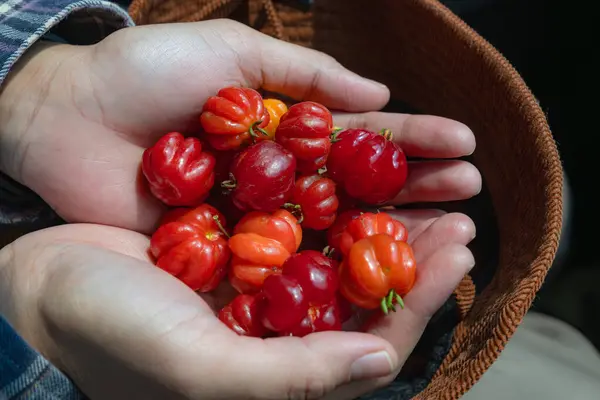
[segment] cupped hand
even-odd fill
[[[412,243],[418,263],[416,287],[405,297],[405,307],[370,326],[368,332],[327,332],[312,334],[303,338],[289,337],[262,339],[237,336],[216,318],[210,304],[219,302],[218,297],[205,300],[170,275],[152,265],[147,258],[148,238],[138,233],[118,228],[87,224],[71,224],[36,232],[23,237],[0,251],[0,310],[24,338],[67,374],[91,399],[249,399],[351,399],[387,384],[395,377],[417,342],[430,317],[443,303],[473,264],[473,257],[465,246],[475,235],[473,223],[466,216],[430,210],[393,212],[412,232]]]
[[[205,100],[224,86],[243,85],[279,93],[295,99],[317,101],[336,111],[335,124],[344,127],[390,128],[396,134],[395,138],[409,156],[439,159],[437,161],[413,163],[406,187],[396,200],[396,204],[464,199],[477,194],[481,185],[480,175],[472,165],[461,161],[439,161],[471,154],[476,146],[472,132],[461,123],[438,117],[378,113],[389,99],[389,90],[384,86],[360,77],[344,68],[327,55],[271,38],[233,21],[217,20],[198,23],[168,24],[122,29],[93,46],[75,46],[40,43],[28,52],[11,73],[0,94],[0,169],[38,193],[67,221],[99,223],[150,233],[164,209],[149,194],[142,183],[139,166],[142,152],[162,135],[171,131],[194,132],[198,127],[198,118]]]

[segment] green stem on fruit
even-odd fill
[[[391,290],[385,298],[386,307],[390,310],[394,312],[396,311],[396,310],[393,303],[391,299],[392,292]]]
[[[317,170],[317,172],[319,175],[323,175],[327,173],[327,167],[325,166]]]
[[[231,172],[229,175],[230,179],[225,181],[221,182],[221,187],[230,191],[231,190],[235,189],[237,186],[237,182],[234,175]]]
[[[219,229],[227,238],[230,238],[230,235],[222,224],[218,215],[214,215],[213,218]]]
[[[392,304],[393,300],[394,292],[394,290],[390,290],[386,298],[387,305],[388,304]]]
[[[260,132],[263,136],[268,136],[268,133],[263,129],[259,127],[258,126],[264,121],[260,120],[252,124],[249,129],[249,133],[254,142],[254,140],[260,136],[256,133],[256,131]]]
[[[404,309],[405,307],[404,302],[402,298],[399,294],[396,294],[395,297],[397,304],[401,307],[399,308]]]
[[[330,137],[331,144],[336,142],[340,139],[338,139],[339,133],[344,129],[339,127],[334,127],[331,132]]]
[[[402,309],[404,309],[404,302],[402,298],[395,290],[396,289],[391,289],[386,296],[382,298],[380,305],[382,311],[386,316],[390,311],[396,312],[396,303]]]
[[[384,128],[378,133],[381,135],[387,140],[391,141],[393,138],[393,134],[391,130],[386,128]]]
[[[387,302],[385,296],[381,301],[381,302],[380,306],[382,311],[384,315],[387,315],[389,312],[387,305]]]
[[[322,252],[324,256],[329,257],[327,258],[332,258],[332,256],[335,252],[335,249],[330,247],[331,246],[326,246],[323,250]]]
[[[301,206],[296,204],[290,203],[284,203],[283,208],[287,210],[294,215],[297,219],[297,223],[300,224],[304,221],[304,216],[302,212]]]

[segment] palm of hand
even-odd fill
[[[163,209],[144,190],[140,183],[139,166],[143,149],[150,146],[162,135],[171,131],[197,131],[197,120],[205,100],[223,86],[249,84],[236,60],[236,54],[221,37],[208,32],[192,38],[188,29],[171,30],[166,42],[160,28],[147,30],[124,30],[93,48],[83,48],[64,65],[65,76],[52,84],[51,89],[61,92],[55,98],[57,104],[51,104],[40,111],[30,131],[37,132],[34,146],[30,146],[25,156],[23,174],[26,184],[32,187],[64,217],[70,221],[95,222],[124,227],[132,227],[145,232],[150,231]],[[157,39],[161,40],[160,47],[156,47]]]

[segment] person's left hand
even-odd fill
[[[322,332],[302,337],[286,337],[261,339],[238,336],[215,317],[214,312],[220,308],[230,292],[223,290],[199,296],[169,274],[153,266],[148,258],[148,238],[138,233],[117,228],[85,224],[71,224],[52,228],[26,235],[0,251],[0,311],[25,339],[68,375],[92,399],[257,399],[351,399],[386,385],[393,380],[414,348],[430,318],[474,264],[473,256],[465,245],[476,235],[474,225],[466,216],[435,211],[407,210],[391,212],[412,232],[409,238],[417,263],[417,278],[414,288],[404,297],[405,307],[370,325],[369,334],[354,332]]]
[[[300,100],[314,100],[342,113],[335,116],[336,125],[344,127],[390,128],[395,134],[395,139],[411,157],[446,159],[472,154],[475,147],[474,135],[465,125],[451,120],[430,116],[414,116],[374,112],[388,103],[389,92],[386,87],[353,74],[327,55],[271,38],[233,21],[217,20],[198,23],[166,24],[122,29],[93,46],[75,46],[39,43],[20,60],[4,85],[0,96],[0,169],[36,192],[69,222],[93,222],[150,233],[164,209],[140,183],[140,163],[142,152],[169,131],[194,131],[204,101],[224,86],[241,85],[262,88]],[[464,161],[437,161],[410,163],[410,177],[395,204],[466,199],[478,193],[482,179],[475,167]]]

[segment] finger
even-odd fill
[[[445,211],[437,209],[419,209],[409,210],[387,209],[384,211],[394,218],[403,223],[409,233],[408,236],[408,242],[411,243],[425,230],[438,219],[446,214]]]
[[[377,132],[385,128],[390,129],[394,134],[394,141],[399,144],[408,156],[413,157],[436,158],[455,158],[472,154],[475,149],[475,138],[472,131],[464,124],[447,118],[425,115],[417,115],[375,112],[370,112],[359,114],[338,113],[334,115],[335,125],[345,128],[358,128],[367,129]]]
[[[394,351],[386,341],[373,335],[355,332],[321,332],[301,338],[289,337],[261,340],[236,340],[237,345],[229,345],[226,352],[221,346],[208,356],[216,360],[220,370],[216,377],[223,389],[222,398],[301,399],[318,399],[340,386],[350,382],[366,380],[388,375],[398,367],[398,361]],[[230,376],[236,376],[236,383],[233,388]]]
[[[476,228],[474,222],[466,215],[459,213],[449,213],[437,219],[421,232],[414,232],[412,246],[417,263],[419,263],[426,259],[440,248],[446,245],[451,244],[466,245],[473,240],[476,234]]]
[[[309,100],[318,102],[330,108],[338,110],[357,112],[379,110],[389,101],[389,89],[384,85],[362,77],[346,69],[333,58],[319,51],[277,40],[254,31],[250,31],[261,54],[260,64],[255,66],[251,74],[255,77],[250,81],[258,82],[266,90],[283,94],[297,100]],[[248,71],[247,65],[244,70]]]
[[[481,191],[482,183],[482,178],[476,167],[466,161],[439,161],[411,162],[408,167],[409,175],[404,187],[395,199],[390,202],[396,205],[424,202],[439,202],[461,200],[470,198],[476,195]]]
[[[369,332],[381,337],[389,342],[395,349],[399,357],[400,363],[398,368],[386,377],[373,379],[369,381],[353,383],[343,387],[330,395],[327,399],[349,399],[387,385],[394,379],[418,342],[431,317],[446,301],[464,276],[474,266],[474,259],[470,251],[464,246],[456,244],[447,244],[439,249],[418,266],[416,284],[409,294],[404,297],[405,308],[373,321]]]
[[[430,318],[444,303],[450,296],[462,279],[471,269],[475,263],[472,253],[466,246],[454,243],[449,243],[440,247],[422,262],[418,264],[416,282],[414,287],[404,298],[405,308],[387,316],[371,326],[369,332],[376,333],[390,342],[398,352],[402,360],[406,359],[419,339]]]

